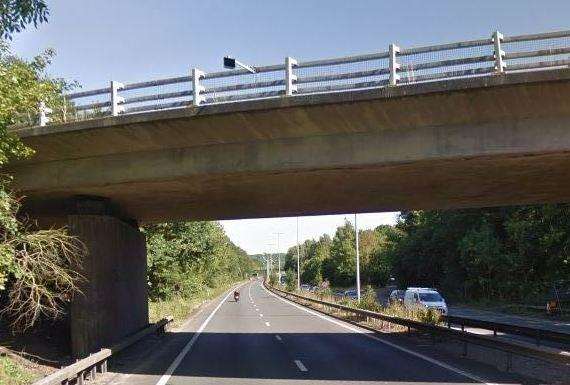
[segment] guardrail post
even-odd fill
[[[39,118],[38,122],[39,126],[46,126],[51,120],[49,116],[48,115],[53,112],[50,108],[46,107],[45,103],[43,101],[39,103]]]
[[[495,69],[496,74],[504,74],[506,65],[504,58],[506,53],[502,50],[501,45],[503,39],[503,35],[499,31],[495,31],[492,36],[492,38],[494,45]]]
[[[296,86],[297,76],[293,72],[293,68],[297,65],[297,61],[291,57],[285,57],[285,77],[286,83],[285,96],[291,96],[297,92],[297,84]]]
[[[205,87],[200,84],[200,79],[204,77],[204,72],[194,67],[191,74],[192,78],[193,94],[193,106],[200,106],[204,100],[204,96],[200,94],[205,91]]]
[[[397,72],[400,68],[400,64],[397,61],[397,53],[400,53],[400,48],[394,44],[389,44],[389,68],[390,70],[389,83],[391,86],[396,86],[400,77]]]
[[[122,83],[115,81],[111,81],[111,110],[112,116],[117,116],[124,111],[124,107],[122,105],[124,102],[124,98],[118,95],[118,91],[124,88],[124,86]]]

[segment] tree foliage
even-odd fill
[[[66,304],[78,290],[77,284],[82,277],[78,271],[85,249],[75,238],[68,235],[64,229],[37,230],[32,220],[17,216],[20,204],[10,189],[10,175],[1,175],[0,180],[0,289],[3,294],[4,305],[3,314],[10,318],[14,330],[24,330],[37,322],[42,316],[55,318],[63,313]],[[44,101],[52,105],[62,103],[61,90],[65,85],[62,81],[51,79],[44,72],[53,55],[53,51],[47,51],[30,61],[21,60],[10,53],[7,45],[0,40],[0,167],[4,167],[9,161],[30,156],[34,152],[23,144],[13,132],[9,130],[9,126],[34,117],[40,101]]]
[[[570,204],[558,204],[440,211],[406,211],[401,213],[395,226],[382,225],[373,230],[359,230],[361,271],[361,284],[387,285],[391,277],[395,277],[400,286],[431,286],[439,288],[449,297],[470,300],[489,300],[522,301],[541,298],[556,281],[570,280]],[[354,228],[347,222],[338,228],[332,240],[325,235],[319,241],[309,240],[302,243],[301,276],[303,283],[317,284],[326,279],[336,286],[353,286],[355,281],[355,239]],[[288,261],[292,260],[294,248],[288,251]],[[286,269],[295,269],[296,265],[287,263]]]
[[[231,242],[219,224],[215,222],[179,222],[147,225],[143,229],[147,238],[149,297],[153,300],[162,300],[169,299],[175,296],[189,297],[206,287],[214,288],[249,276],[258,269],[258,265],[241,249]]]
[[[46,4],[44,0],[2,0],[0,3],[0,38],[11,40],[13,33],[19,32],[26,28],[27,25],[32,24],[36,27],[41,23],[46,22],[49,12]]]

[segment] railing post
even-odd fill
[[[400,48],[394,44],[389,44],[389,70],[390,68],[389,85],[393,86],[397,85],[399,78],[400,78],[397,72],[400,68],[400,64],[397,61],[397,55],[400,51]]]
[[[200,84],[200,79],[204,76],[204,72],[196,68],[193,68],[191,73],[192,77],[193,95],[193,106],[200,106],[205,97],[200,94],[206,89]]]
[[[48,115],[53,112],[50,108],[46,107],[45,103],[43,101],[39,103],[39,126],[46,126],[51,120],[49,116]]]
[[[118,91],[124,88],[124,86],[122,83],[115,81],[111,81],[111,112],[112,116],[117,116],[124,111],[124,107],[122,105],[124,102],[124,98],[118,95]]]
[[[499,31],[495,31],[492,36],[492,38],[494,45],[495,70],[496,74],[504,74],[506,65],[504,58],[506,53],[501,49],[501,44],[504,37]]]
[[[297,84],[296,86],[297,76],[293,72],[293,68],[297,65],[297,61],[290,57],[286,57],[285,62],[285,77],[286,83],[285,96],[291,96],[297,92]]]

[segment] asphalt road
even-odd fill
[[[163,347],[163,353],[157,351],[150,368],[142,366],[135,368],[126,365],[121,371],[128,374],[115,378],[114,384],[161,385],[224,384],[296,384],[300,383],[369,384],[462,384],[483,382],[478,376],[378,338],[372,333],[343,322],[329,318],[286,301],[265,290],[257,280],[240,287],[241,301],[236,303],[230,294],[214,303],[197,316]],[[130,361],[143,360],[139,357]]]

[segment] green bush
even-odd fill
[[[368,285],[365,289],[361,296],[361,300],[357,303],[357,307],[361,309],[372,311],[376,312],[381,310],[381,307],[377,301],[376,293],[372,286]]]

